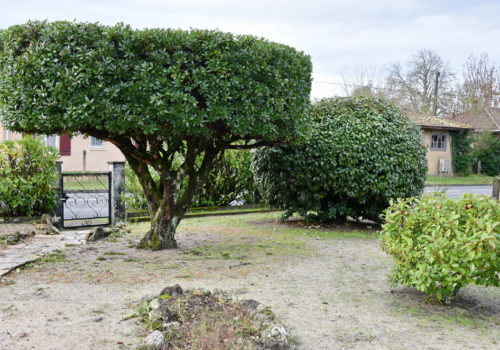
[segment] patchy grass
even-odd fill
[[[306,248],[305,243],[291,238],[285,239],[281,238],[277,239],[262,240],[254,242],[242,243],[222,242],[217,244],[207,245],[201,245],[184,252],[187,256],[187,260],[211,259],[234,260],[246,260],[260,256],[283,256],[309,253],[310,251]]]
[[[103,255],[112,256],[116,256],[125,255],[125,253],[121,252],[111,251],[107,251],[103,253]]]
[[[297,235],[298,236],[305,236],[313,238],[351,239],[378,239],[378,234],[379,228],[375,225],[349,223],[342,225],[321,226],[303,222],[297,218],[290,219],[282,223],[277,222],[282,214],[276,212],[268,212],[270,213],[250,214],[239,216],[227,216],[196,218],[186,219],[181,223],[180,229],[185,228],[189,230],[200,228],[209,229],[221,232],[221,228],[231,228],[234,232],[236,228],[243,234],[251,233],[265,237],[281,237]]]
[[[463,327],[470,329],[486,329],[491,325],[492,321],[485,315],[476,315],[465,309],[458,307],[436,307],[427,305],[419,306],[399,305],[396,312],[397,316],[409,315],[433,326],[446,327],[452,327],[456,326]]]
[[[472,175],[460,177],[451,177],[431,176],[427,176],[425,184],[428,185],[455,185],[480,184],[491,185],[493,181],[493,177],[484,175],[480,175],[474,174],[476,175]]]
[[[42,256],[41,258],[37,259],[37,262],[42,263],[58,263],[68,261],[65,254],[60,250],[55,250]]]
[[[55,250],[51,252],[46,254],[45,254],[39,258],[32,262],[24,265],[21,268],[26,270],[35,268],[39,268],[45,265],[53,263],[60,263],[68,261],[68,260],[65,254],[60,250]]]

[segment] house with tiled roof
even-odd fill
[[[495,108],[487,107],[478,111],[472,112],[461,113],[453,116],[452,120],[459,122],[468,124],[472,126],[476,132],[490,131],[500,136],[500,108]]]
[[[422,129],[422,138],[423,142],[427,148],[428,175],[436,175],[453,176],[452,162],[451,139],[453,132],[469,132],[475,130],[472,126],[468,124],[455,121],[445,118],[408,111],[405,111],[408,117],[417,125]]]
[[[110,170],[108,162],[125,161],[125,158],[118,148],[112,144],[94,137],[86,137],[82,135],[76,135],[72,136],[71,135],[46,135],[40,136],[47,145],[57,149],[60,155],[59,159],[62,163],[62,170],[66,172],[79,172],[83,171],[92,172],[101,172]],[[21,139],[24,135],[5,129],[0,122],[0,141]]]

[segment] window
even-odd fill
[[[432,134],[431,139],[431,144],[430,148],[431,150],[444,151],[446,150],[447,136],[446,134]]]
[[[45,138],[45,144],[48,146],[53,147],[57,149],[58,149],[57,139],[57,135],[46,135]]]
[[[91,148],[100,149],[102,149],[104,146],[104,141],[95,137],[91,137]]]

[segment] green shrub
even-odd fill
[[[5,141],[0,144],[0,214],[8,216],[28,216],[45,213],[51,213],[58,203],[56,189],[58,175],[55,161],[58,157],[57,150],[30,136],[27,136],[20,140],[14,141]]]
[[[467,132],[463,132],[451,131],[451,137],[452,167],[455,175],[461,176],[465,176],[470,175],[472,169],[473,159],[473,155],[471,145],[471,137]]]
[[[141,186],[136,175],[127,163],[125,170],[125,180],[124,193],[120,196],[125,205],[125,208],[130,209],[148,209],[147,204],[147,200],[144,191]],[[150,168],[150,172],[152,177],[158,182],[159,177],[157,173],[154,169]]]
[[[474,147],[474,157],[476,160],[481,162],[481,172],[487,175],[491,176],[495,176],[500,174],[500,137],[496,137],[492,132],[483,132],[476,140]]]
[[[252,169],[252,156],[250,150],[227,150],[221,159],[217,161],[213,172],[208,175],[206,181],[202,183],[199,191],[194,195],[193,202],[193,206],[197,207],[214,206],[226,206],[235,201],[240,201],[246,204],[254,204],[260,201],[260,197],[257,192]]]
[[[390,277],[391,284],[408,286],[437,297],[438,300],[450,301],[460,288],[469,284],[492,286],[499,286],[500,253],[499,249],[500,221],[500,206],[498,201],[487,196],[467,194],[458,200],[448,199],[441,193],[417,198],[401,199],[392,204],[384,213],[385,221],[382,232],[382,249],[394,257],[395,266]]]
[[[278,146],[257,151],[254,163],[257,181],[264,197],[273,205],[285,211],[284,219],[296,212],[310,219],[324,221],[343,221],[349,216],[355,218],[362,217],[378,221],[380,213],[388,206],[391,199],[420,195],[424,185],[426,170],[425,149],[422,145],[420,130],[396,107],[381,99],[370,97],[357,97],[355,98],[344,98],[322,99],[312,106],[312,134],[308,141],[299,144]]]
[[[247,204],[256,204],[260,199],[255,184],[251,167],[252,163],[252,156],[249,150],[227,150],[221,159],[217,160],[213,170],[207,177],[193,197],[192,206],[199,207],[225,206],[234,201],[241,201]],[[128,165],[125,169],[126,182],[125,183],[125,192],[122,197],[125,203],[126,208],[133,209],[147,209],[147,202],[144,193],[134,172],[133,172]],[[156,182],[160,178],[154,169],[149,170]]]

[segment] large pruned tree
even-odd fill
[[[116,145],[123,153],[141,183],[152,219],[150,231],[141,240],[140,247],[153,249],[176,248],[175,232],[188,207],[197,188],[226,149],[245,149],[293,140],[301,137],[307,124],[312,65],[308,56],[290,47],[249,36],[237,36],[219,31],[154,29],[135,30],[125,25],[106,26],[92,23],[60,22],[34,22],[13,26],[1,33],[0,46],[0,102],[4,125],[14,131],[48,134],[80,133],[97,137]],[[151,176],[150,167],[160,175],[158,182]]]

